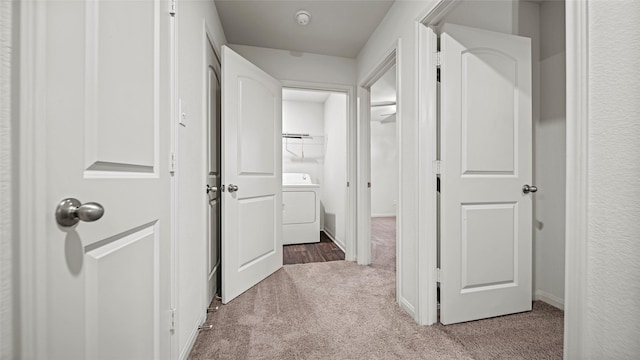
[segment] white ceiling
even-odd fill
[[[370,36],[392,5],[395,0],[287,0],[283,1],[265,0],[215,0],[216,5],[227,40],[231,44],[246,45],[351,58],[355,58]],[[299,26],[294,18],[297,10],[308,10],[311,14],[311,20],[307,26]]]

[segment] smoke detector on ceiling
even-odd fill
[[[301,10],[296,13],[295,18],[298,24],[302,26],[306,26],[309,22],[311,18],[311,14],[307,11],[305,10]]]

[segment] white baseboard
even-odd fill
[[[400,300],[399,304],[401,308],[405,311],[414,319],[415,319],[415,307],[408,302],[405,298],[401,297],[400,296]]]
[[[383,217],[396,217],[396,213],[395,212],[393,213],[372,213],[371,216],[372,218]]]
[[[180,360],[184,360],[188,358],[196,341],[197,337],[199,333],[199,326],[203,324],[206,320],[206,310],[205,313],[197,323],[192,332],[183,350],[180,352],[179,357]]]
[[[534,294],[534,300],[539,300],[544,302],[559,309],[564,310],[564,299],[556,296],[554,295],[541,290],[536,290]]]
[[[325,228],[322,229],[322,230],[327,236],[331,240],[346,254],[346,248],[343,242],[341,241],[329,231]]]

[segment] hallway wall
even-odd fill
[[[347,192],[346,186],[347,178],[347,98],[345,94],[337,93],[331,93],[324,105],[324,111],[325,157],[323,175],[323,182],[322,211],[324,215],[324,229],[343,250],[346,248],[346,232],[347,204],[346,200]]]
[[[613,4],[606,1],[592,1],[587,3],[589,16],[585,19],[588,25],[588,119],[578,119],[586,122],[589,139],[587,161],[588,174],[587,183],[588,228],[586,232],[586,297],[582,298],[585,314],[582,323],[584,354],[586,359],[636,359],[640,353],[640,243],[640,208],[638,204],[640,189],[637,185],[640,177],[640,140],[640,122],[638,118],[640,111],[640,69],[637,62],[640,57],[640,1],[620,1]]]
[[[399,186],[402,190],[400,195],[398,211],[403,215],[398,218],[398,260],[401,264],[397,288],[399,302],[403,309],[419,322],[419,315],[416,311],[419,302],[417,285],[418,273],[418,229],[419,225],[418,202],[419,187],[417,182],[420,165],[418,161],[419,144],[418,140],[419,126],[417,96],[418,84],[417,64],[418,50],[416,35],[417,22],[437,1],[396,1],[369,39],[357,57],[358,83],[363,82],[369,74],[394,46],[400,40],[400,48],[397,54],[398,78],[399,76],[398,103],[402,111],[397,138],[401,145],[399,156],[399,163],[402,180]]]
[[[181,359],[186,358],[198,333],[197,327],[204,321],[207,305],[205,299],[206,264],[207,214],[207,198],[204,191],[206,183],[205,155],[206,151],[206,105],[204,92],[205,66],[203,61],[206,41],[205,28],[209,31],[218,52],[226,39],[213,1],[179,0],[177,4],[176,24],[177,38],[177,97],[182,100],[185,126],[174,124],[174,143],[173,150],[177,156],[176,163],[176,175],[173,179],[175,190],[173,201],[176,220],[175,236],[176,280],[176,297],[175,301],[176,315],[177,356]]]
[[[347,58],[340,57],[297,52],[243,45],[231,44],[230,47],[244,57],[278,80],[302,81],[309,82],[348,85],[354,85],[356,77],[356,60]]]

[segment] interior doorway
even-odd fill
[[[343,260],[347,249],[348,225],[348,189],[347,184],[349,176],[348,147],[348,127],[349,123],[348,96],[346,92],[296,88],[284,88],[282,108],[282,160],[283,182],[283,263],[287,264]]]
[[[533,293],[529,300],[541,300],[560,309],[564,308],[564,256],[565,242],[564,219],[566,191],[565,171],[566,167],[566,146],[565,83],[566,74],[565,55],[565,26],[564,3],[555,1],[534,2],[530,1],[479,3],[463,1],[444,2],[428,14],[422,22],[426,26],[420,28],[421,68],[425,70],[421,78],[421,93],[437,92],[436,70],[438,61],[444,61],[443,55],[435,56],[438,45],[437,35],[445,22],[478,28],[482,30],[523,37],[531,38],[532,78],[532,134],[533,184],[538,185],[539,191],[533,198],[533,212],[531,218],[533,238],[532,270],[533,278]],[[423,226],[420,237],[426,239],[419,255],[429,265],[424,268],[429,281],[420,281],[421,292],[430,295],[419,300],[426,310],[421,317],[421,323],[431,324],[437,321],[435,294],[435,285],[443,275],[439,273],[430,273],[432,265],[438,263],[431,250],[435,250],[438,230]],[[436,99],[427,99],[420,116],[428,125],[421,130],[420,139],[437,141],[442,131],[436,120],[438,116]],[[437,202],[427,198],[425,192],[421,213],[426,214],[438,207]],[[428,163],[441,158],[437,151],[421,153],[421,163]],[[423,172],[420,178],[421,185],[431,176],[431,172]],[[436,173],[449,165],[437,163],[434,167]]]
[[[370,204],[371,224],[371,265],[390,269],[395,271],[396,263],[396,236],[397,190],[399,185],[398,168],[398,149],[396,125],[397,120],[396,71],[395,64],[383,74],[370,88],[371,105],[370,126],[370,158],[371,200]]]

